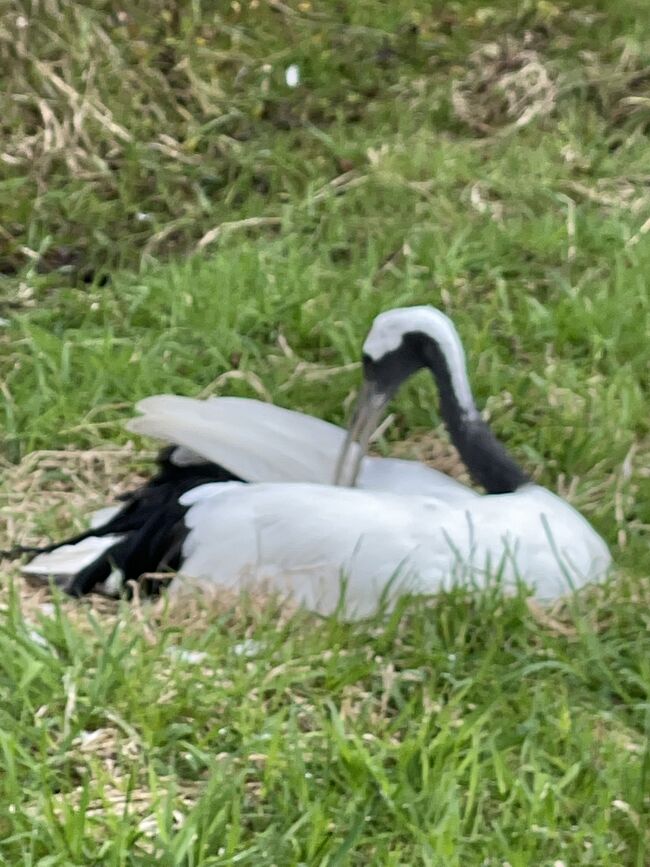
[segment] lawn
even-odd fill
[[[133,440],[121,427],[138,398],[158,392],[253,395],[341,423],[358,382],[360,345],[375,313],[392,306],[431,302],[451,314],[465,342],[473,390],[495,430],[535,479],[570,499],[609,541],[617,565],[609,583],[547,611],[492,588],[480,594],[459,589],[432,601],[405,600],[396,612],[354,625],[281,610],[271,600],[241,599],[183,609],[145,603],[72,602],[22,582],[15,562],[0,559],[0,863],[10,865],[441,865],[439,867],[650,864],[650,434],[648,420],[650,305],[650,12],[646,2],[425,2],[249,0],[220,4],[175,1],[6,2],[0,26],[0,548],[62,536],[146,471],[153,443]],[[437,413],[434,385],[421,374],[399,396],[381,450],[455,464]],[[296,64],[300,82],[288,86],[285,70]]]

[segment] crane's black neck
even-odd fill
[[[420,332],[407,332],[403,337],[399,347],[376,360],[365,355],[364,364],[367,378],[372,379],[384,393],[391,396],[396,393],[400,385],[414,373],[423,367],[429,368],[436,382],[439,393],[441,415],[452,440],[473,480],[484,487],[488,493],[506,493],[514,491],[530,481],[528,477],[482,419],[474,406],[468,385],[463,395],[458,395],[447,358],[437,342],[430,335]],[[456,375],[457,385],[460,374],[465,379],[464,369]]]
[[[474,481],[484,487],[487,492],[492,494],[513,492],[523,485],[528,483],[530,479],[482,419],[472,403],[468,406],[462,406],[456,392],[446,358],[436,342],[428,338],[423,349],[427,364],[436,382],[439,393],[441,415],[452,440]]]
[[[487,493],[493,494],[513,492],[531,480],[495,436],[485,422],[480,418],[466,420],[454,429],[443,412],[443,417],[452,439],[473,480],[484,487]]]

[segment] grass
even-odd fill
[[[150,864],[154,858],[166,864],[556,864],[644,864],[645,855],[644,799],[647,793],[647,616],[638,613],[647,603],[631,583],[571,614],[572,628],[563,636],[534,620],[522,598],[505,601],[498,592],[471,597],[461,592],[447,595],[437,606],[408,605],[380,623],[346,626],[331,620],[312,624],[307,617],[281,618],[276,610],[240,604],[235,618],[213,612],[184,619],[163,612],[145,627],[128,611],[89,618],[59,607],[28,627],[14,597],[9,600],[3,636],[2,679],[14,683],[2,706],[3,800],[9,807],[2,819],[5,863]]]
[[[30,4],[13,1],[0,23],[3,95],[0,194],[0,372],[3,480],[0,484],[1,545],[61,534],[145,465],[121,426],[135,399],[156,392],[254,394],[340,422],[358,377],[359,345],[374,313],[397,304],[435,303],[452,314],[466,343],[473,385],[497,432],[538,480],[569,497],[610,541],[618,570],[607,587],[550,613],[529,608],[524,598],[456,591],[431,604],[407,602],[393,615],[352,626],[243,602],[195,612],[78,606],[23,587],[10,563],[3,563],[0,675],[0,864],[148,864],[643,865],[648,862],[648,777],[650,442],[647,411],[650,238],[647,71],[650,58],[650,24],[644,2],[610,3],[476,3],[233,3],[228,10],[200,4]],[[439,427],[432,384],[422,375],[400,395],[384,448],[415,452],[422,431]],[[287,88],[283,71],[293,62],[300,67],[301,85]]]

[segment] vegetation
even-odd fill
[[[569,497],[610,541],[618,569],[607,586],[549,612],[493,589],[481,595],[459,590],[426,604],[406,600],[399,611],[356,626],[289,613],[249,599],[187,612],[159,606],[79,605],[24,586],[15,564],[2,560],[0,688],[0,863],[34,865],[491,865],[643,865],[648,863],[650,635],[650,438],[647,412],[650,244],[650,77],[650,20],[646,0],[524,3],[241,0],[227,5],[163,0],[121,3],[6,0],[0,22],[0,426],[0,547],[57,536],[83,524],[88,509],[135,480],[147,457],[121,428],[136,399],[155,392],[253,394],[339,422],[355,385],[361,338],[377,311],[400,304],[435,303],[453,315],[466,345],[473,387],[498,433],[539,481]],[[423,430],[442,440],[431,381],[422,375],[399,397],[383,449],[416,454],[433,449]],[[296,64],[300,82],[289,87],[285,71]]]

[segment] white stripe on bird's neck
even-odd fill
[[[363,352],[375,361],[379,361],[385,355],[398,349],[406,334],[413,332],[427,335],[437,344],[446,362],[457,401],[463,413],[469,418],[480,417],[474,401],[467,374],[464,349],[456,328],[450,318],[433,306],[424,305],[415,307],[396,308],[380,314],[376,317],[363,347]]]

